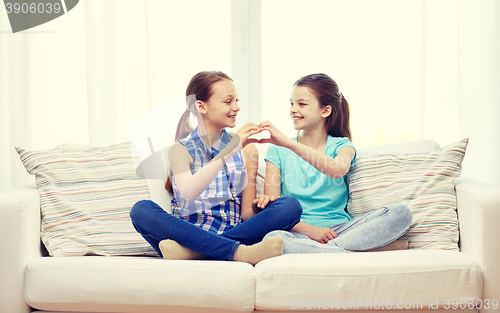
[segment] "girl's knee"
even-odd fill
[[[289,196],[285,196],[281,198],[283,202],[283,204],[286,209],[288,214],[291,214],[295,216],[299,216],[300,217],[302,213],[302,208],[300,203],[295,197]]]
[[[413,215],[411,211],[406,205],[401,203],[397,203],[388,207],[392,212],[401,222],[401,223],[406,225],[409,226],[412,222]]]
[[[412,222],[413,215],[412,212],[407,206],[403,204],[399,204],[400,215],[403,217],[406,223],[406,224],[410,225]]]
[[[141,217],[146,209],[150,206],[152,201],[150,200],[140,200],[133,205],[130,211],[130,216],[132,220],[136,220]]]

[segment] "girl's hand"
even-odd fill
[[[278,197],[261,194],[257,198],[253,200],[252,208],[254,212],[258,212],[266,207],[269,202],[274,202],[277,198],[278,200],[279,196]]]
[[[227,144],[223,151],[220,152],[213,160],[222,159],[224,164],[229,157],[236,152],[241,150],[251,143],[257,143],[260,141],[255,138],[248,138],[262,131],[256,123],[249,122],[244,125],[237,131],[235,136],[233,136],[232,140]]]
[[[271,143],[280,146],[287,147],[287,145],[293,140],[286,136],[267,120],[260,123],[258,127],[262,130],[260,131],[268,130],[271,135],[272,136],[268,139],[262,139],[258,142],[260,143]]]
[[[222,160],[222,166],[233,154],[241,150],[251,143],[259,143],[258,139],[253,138],[249,138],[249,137],[258,133],[261,131],[257,124],[248,122],[239,129],[238,130],[231,140],[222,151],[215,156],[212,161]]]
[[[312,239],[320,243],[325,244],[326,244],[331,240],[339,236],[331,229],[326,227],[318,227],[310,225],[308,225],[308,226],[302,233],[306,235]]]
[[[256,123],[248,122],[239,129],[236,133],[237,137],[238,136],[241,143],[241,148],[247,147],[246,146],[250,143],[257,143],[260,141],[257,139],[253,138],[249,138],[249,137],[258,133],[262,131]]]

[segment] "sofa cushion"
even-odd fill
[[[464,301],[481,299],[483,280],[481,267],[474,259],[460,252],[445,250],[408,250],[381,252],[337,254],[291,254],[265,260],[256,265],[256,296],[255,305],[257,310],[294,310],[315,308],[320,310],[333,309],[365,309],[380,310],[384,308],[394,309],[398,306],[403,309],[413,306],[420,309],[428,307],[430,303],[437,303],[441,306],[452,300]]]
[[[158,257],[116,257],[87,256],[68,258],[54,258],[46,257],[33,259],[27,264],[25,272],[25,300],[31,306],[39,310],[101,312],[229,312],[252,312],[254,308],[255,284],[255,274],[253,265],[240,262],[208,261],[189,261],[165,260]]]
[[[349,198],[347,209],[353,218],[360,217],[378,208],[396,203],[402,203],[407,205],[413,213],[413,220],[408,233],[403,237],[409,240],[410,248],[421,248],[458,250],[458,221],[456,211],[456,196],[454,186],[454,178],[460,175],[462,162],[469,139],[464,139],[450,145],[442,147],[437,150],[428,150],[403,153],[389,152],[359,153],[356,162],[351,168],[349,175]]]
[[[404,141],[402,142],[383,144],[357,149],[357,155],[367,155],[372,154],[392,152],[399,153],[408,153],[424,151],[433,151],[439,149],[440,145],[436,141],[428,139],[420,139],[418,140]]]
[[[27,151],[21,148],[16,148],[25,167],[30,174],[35,175],[40,195],[41,219],[41,239],[51,256],[78,256],[91,254],[102,255],[157,255],[151,246],[137,233],[130,220],[129,212],[134,203],[140,200],[150,198],[147,184],[144,179],[136,175],[128,142],[105,147],[84,147],[72,145],[62,145],[52,150],[34,151]]]
[[[440,148],[439,144],[436,141],[427,139],[421,139],[417,140],[402,142],[378,145],[356,149],[357,155],[361,154],[366,155],[383,152],[409,153],[413,152],[422,151],[427,151],[436,150]],[[270,144],[268,142],[263,144],[256,144],[257,149],[259,154],[259,159],[258,176],[264,178],[266,170],[265,155]]]

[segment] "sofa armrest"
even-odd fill
[[[32,188],[17,188],[4,192],[0,193],[0,296],[0,312],[30,312],[30,308],[27,305],[24,299],[24,272],[25,266],[30,259],[41,255],[40,232],[40,203],[38,190],[34,187]]]
[[[500,246],[499,242],[500,236],[500,187],[490,185],[473,180],[464,179],[460,179],[455,182],[457,194],[459,226],[460,230],[460,248],[462,252],[474,258],[482,266],[484,277],[484,282],[483,301],[487,300],[491,301],[495,300],[500,301],[500,282],[497,277],[500,277]],[[481,312],[487,312],[488,310],[481,309]]]

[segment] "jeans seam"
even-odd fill
[[[355,219],[354,223],[353,223],[343,230],[342,232],[346,231],[359,223],[359,222],[362,218],[360,218],[356,220]],[[363,218],[368,216],[373,214],[373,213],[377,211],[375,210],[372,211],[367,214],[363,216]]]
[[[290,223],[284,227],[285,228],[281,230],[289,231],[297,224],[301,221],[299,220],[297,220],[295,221],[291,223]]]
[[[241,244],[241,242],[237,241],[235,241],[235,242],[230,253],[229,259],[230,261],[234,261],[234,255],[237,249]]]
[[[292,244],[300,245],[302,247],[310,248],[311,246],[311,245],[299,242],[294,242],[293,241],[293,239],[284,239],[289,241],[291,241],[294,243]],[[324,245],[328,248],[326,248],[315,246],[314,247],[319,249],[323,249],[330,250],[331,247],[331,250],[337,250],[327,244]],[[336,244],[334,245],[340,249],[344,250],[345,253],[345,249],[341,247]],[[309,240],[313,241],[315,240],[311,239]]]
[[[157,241],[162,241],[149,233],[145,232],[144,232],[137,230],[137,229],[136,227],[136,231],[141,235],[144,237],[146,237],[146,236],[151,238]]]

